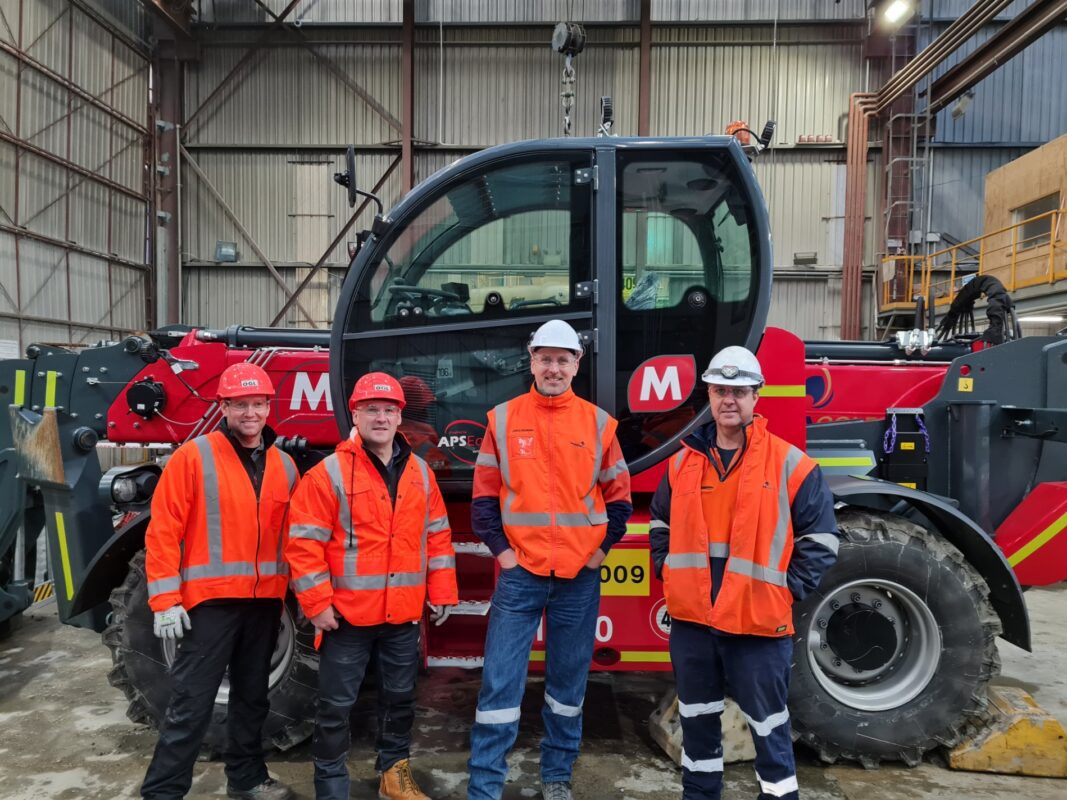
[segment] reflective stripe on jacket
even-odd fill
[[[816,467],[815,462],[797,448],[766,431],[766,419],[758,417],[746,428],[747,446],[740,458],[735,498],[709,496],[702,486],[706,472],[712,468],[707,455],[687,446],[671,459],[668,475],[671,488],[670,517],[670,545],[663,571],[664,591],[671,617],[702,624],[730,633],[775,636],[792,635],[792,596],[787,584],[787,572],[794,545],[791,505],[806,476]],[[710,534],[708,520],[716,518],[716,502],[735,503],[727,531]],[[709,557],[727,557],[722,583],[713,605]]]
[[[432,472],[421,458],[411,452],[398,481],[395,506],[391,503],[387,487],[358,436],[340,443],[334,453],[306,473],[292,499],[285,556],[292,569],[292,587],[308,618],[315,616],[332,605],[350,624],[364,626],[386,623],[397,624],[421,619],[425,600],[438,605],[458,603],[454,553],[445,505]]]
[[[630,503],[630,475],[615,434],[617,423],[606,411],[576,396],[571,390],[555,397],[543,396],[532,387],[530,392],[498,406],[488,413],[487,430],[476,462],[473,497],[498,497],[504,531],[520,565],[538,575],[554,574],[566,578],[574,577],[604,541],[608,518],[605,503],[620,501]]]
[[[218,430],[180,446],[167,462],[153,496],[150,521],[145,537],[149,604],[154,611],[161,611],[180,603],[188,610],[211,598],[285,598],[289,570],[282,557],[287,507],[299,474],[291,457],[273,446],[264,448],[265,466],[258,499],[245,467],[226,435]]]

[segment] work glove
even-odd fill
[[[436,605],[426,602],[431,612],[430,619],[436,627],[442,625],[449,617],[454,607],[453,605]]]
[[[191,622],[187,612],[182,605],[178,604],[164,611],[155,612],[153,630],[156,637],[162,639],[182,639],[185,630],[191,630]]]

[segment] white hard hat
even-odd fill
[[[572,351],[579,356],[584,352],[584,348],[578,335],[568,323],[562,320],[554,319],[543,324],[532,334],[528,346],[531,350],[540,347],[553,347],[567,349]]]
[[[717,353],[712,359],[702,376],[702,380],[708,384],[761,387],[764,383],[761,366],[753,353],[746,348],[739,346],[728,346]]]

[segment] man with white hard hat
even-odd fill
[[[797,799],[798,791],[787,703],[792,651],[792,605],[817,587],[824,573],[836,561],[839,539],[832,496],[817,464],[797,448],[767,430],[767,420],[753,412],[765,380],[758,359],[744,347],[730,345],[714,356],[704,374],[712,420],[684,439],[651,503],[650,542],[655,570],[661,578],[671,620],[670,651],[677,687],[683,742],[683,799],[720,800],[722,789],[721,717],[727,688],[748,721],[756,751],[755,768],[762,798]]]
[[[499,800],[507,772],[506,757],[516,739],[532,641],[544,615],[546,623],[544,735],[541,746],[541,789],[544,800],[571,800],[571,770],[579,751],[584,694],[592,656],[600,594],[599,567],[611,546],[622,537],[632,510],[629,473],[615,434],[617,423],[605,411],[575,395],[571,388],[584,349],[578,335],[565,320],[550,320],[535,331],[528,345],[534,384],[529,392],[490,410],[485,436],[476,463],[471,513],[473,529],[499,561],[500,573],[493,596],[484,656],[483,680],[471,735],[468,800]]]

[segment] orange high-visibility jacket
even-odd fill
[[[787,572],[793,550],[793,529],[790,508],[800,486],[816,464],[799,449],[767,431],[765,418],[756,417],[746,429],[747,445],[737,469],[736,483],[705,488],[703,479],[711,467],[706,455],[686,445],[671,461],[668,473],[671,489],[669,553],[663,570],[664,591],[670,617],[713,627],[729,633],[777,636],[792,635],[792,596],[787,584]],[[722,583],[712,606],[710,557],[728,557]],[[737,490],[735,496],[728,496],[727,487]]]
[[[445,606],[458,603],[454,550],[445,505],[434,476],[424,460],[411,452],[398,481],[395,506],[391,502],[388,489],[357,435],[339,444],[334,453],[306,473],[292,498],[285,556],[291,567],[293,589],[307,616],[312,617],[332,606],[352,625],[400,624],[421,619],[424,601]]]
[[[576,396],[571,390],[555,397],[543,396],[533,386],[530,391],[489,411],[487,429],[476,462],[473,497],[498,497],[504,531],[520,565],[534,574],[573,578],[604,541],[607,525],[606,504],[615,501],[631,502],[629,471],[615,435],[617,423],[606,411]]]
[[[265,448],[265,466],[258,500],[243,464],[228,437],[219,430],[179,446],[164,468],[151,503],[151,518],[145,537],[149,605],[155,611],[162,611],[180,603],[188,610],[211,598],[285,598],[289,573],[282,557],[287,507],[299,474],[291,457],[272,446]]]

